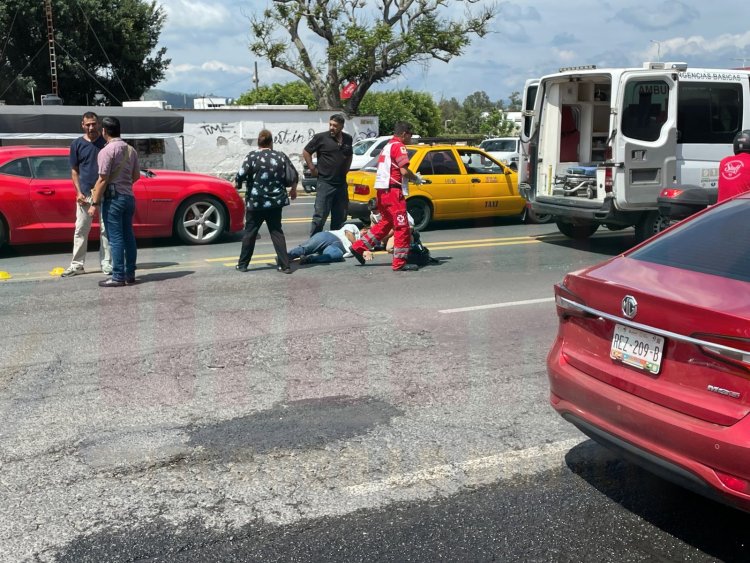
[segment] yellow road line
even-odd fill
[[[427,246],[432,250],[466,249],[529,244],[538,244],[544,242],[556,240],[573,240],[561,234],[550,234],[547,235],[491,238],[448,241],[427,241]],[[205,259],[198,261],[181,263],[176,265],[157,268],[153,270],[139,270],[138,275],[144,275],[153,271],[171,271],[189,268],[202,268],[207,267],[213,263],[219,263],[223,266],[232,267],[236,265],[237,255]],[[11,279],[0,280],[0,284],[24,281],[34,281],[46,279],[54,279],[58,276],[50,276],[49,272],[14,273]],[[254,264],[274,259],[276,253],[256,254],[250,263]],[[609,232],[597,233],[590,238],[605,238],[623,235],[620,231]],[[381,250],[375,254],[385,254]]]
[[[225,262],[229,260],[236,260],[238,255],[234,255],[236,256],[223,257],[204,259],[205,262]],[[253,258],[264,259],[273,258],[277,255],[274,253],[269,254],[255,254]]]

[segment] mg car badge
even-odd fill
[[[621,308],[623,315],[629,319],[631,319],[635,317],[637,313],[637,302],[634,297],[627,295],[622,299]]]

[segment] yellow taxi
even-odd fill
[[[424,230],[432,221],[502,216],[524,216],[529,222],[546,222],[552,218],[532,216],[526,212],[526,200],[519,194],[516,173],[477,147],[453,145],[409,145],[407,149],[411,170],[421,175],[426,182],[420,185],[410,183],[407,199],[407,210],[414,220],[416,230]],[[349,203],[349,215],[365,222],[369,222],[368,202],[376,197],[374,185],[377,158],[373,159],[364,169],[350,172],[347,176]]]

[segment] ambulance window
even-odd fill
[[[735,135],[741,130],[742,122],[742,88],[740,84],[706,83],[700,83],[680,82],[678,92],[678,113],[677,126],[679,133],[678,142],[683,143],[720,144],[727,144],[732,143]]]
[[[634,80],[627,83],[625,90],[624,103],[622,118],[622,134],[633,139],[647,141],[654,141],[659,138],[663,125],[667,119],[669,95],[669,86],[666,82],[659,80]]]
[[[533,86],[529,86],[526,93],[526,102],[524,110],[529,111],[533,111],[538,88],[537,84]],[[524,135],[528,138],[531,134],[532,125],[533,117],[529,116],[524,116]]]

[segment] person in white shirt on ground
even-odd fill
[[[350,250],[352,243],[360,238],[360,230],[356,225],[346,224],[340,229],[315,233],[305,242],[290,250],[288,254],[290,261],[299,258],[299,264],[316,263],[326,263],[343,261],[347,255],[351,256]]]

